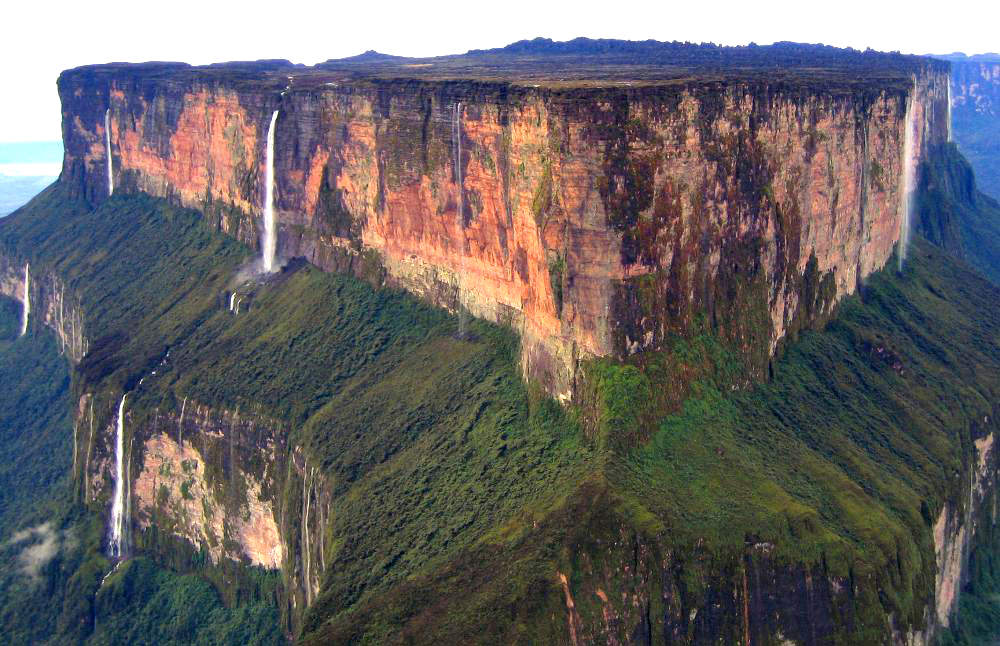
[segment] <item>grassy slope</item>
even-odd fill
[[[852,643],[880,640],[885,612],[896,611],[909,622],[920,622],[924,601],[933,587],[933,547],[928,519],[936,516],[945,500],[960,493],[953,478],[977,433],[972,421],[992,414],[1000,392],[1000,314],[995,307],[1000,291],[930,245],[918,241],[903,277],[887,270],[872,278],[861,297],[847,299],[825,332],[809,332],[776,363],[774,382],[745,392],[725,392],[716,382],[700,381],[682,410],[662,420],[648,445],[612,447],[599,461],[605,466],[565,500],[566,504],[532,525],[512,524],[466,551],[443,569],[408,582],[316,629],[311,641],[414,639],[419,642],[548,640],[557,637],[566,617],[555,572],[572,572],[583,560],[623,568],[605,555],[622,540],[621,527],[683,562],[673,573],[681,580],[705,582],[739,561],[746,540],[774,542],[776,560],[786,563],[823,563],[831,574],[869,582],[861,585],[854,611],[872,622],[840,637]],[[605,373],[600,419],[608,434],[641,422],[645,374],[627,367]],[[705,336],[675,349],[694,363],[726,354]],[[602,612],[583,581],[572,587],[578,610]],[[683,593],[692,604],[703,602],[705,591],[694,584]]]
[[[776,364],[774,381],[753,390],[725,395],[710,385],[685,403],[682,411],[665,419],[650,444],[627,454],[613,476],[648,517],[684,542],[702,541],[736,551],[747,537],[775,543],[777,555],[791,562],[823,560],[833,574],[872,572],[878,579],[884,605],[918,620],[919,600],[933,580],[933,550],[924,505],[934,519],[947,498],[959,494],[951,475],[961,470],[973,437],[985,432],[974,423],[992,414],[1000,393],[1000,311],[989,305],[1000,300],[999,290],[926,243],[917,243],[903,277],[884,271],[870,280],[862,298],[847,299],[826,331],[806,333]]]
[[[23,573],[25,548],[42,544],[39,534],[14,545],[3,544],[0,577],[0,630],[11,644],[90,640],[94,643],[192,643],[192,629],[198,627],[203,643],[283,643],[274,598],[255,599],[235,609],[227,608],[213,588],[200,577],[178,576],[145,563],[140,573],[126,568],[97,590],[110,565],[103,556],[101,519],[74,506],[67,476],[72,462],[68,365],[52,334],[38,324],[25,338],[13,339],[19,327],[20,304],[0,298],[0,381],[11,385],[0,392],[3,440],[2,501],[0,519],[5,540],[9,529],[49,522],[59,548],[34,579]],[[193,213],[175,213],[143,200],[127,200],[119,206],[119,218],[105,221],[63,196],[59,186],[52,186],[22,211],[0,222],[0,237],[7,252],[31,259],[36,272],[53,268],[86,296],[88,333],[111,335],[99,360],[89,359],[90,387],[96,380],[119,387],[142,369],[164,343],[184,333],[214,298],[212,294],[191,287],[212,276],[213,265],[234,266],[246,251],[204,230]],[[173,301],[186,314],[176,319],[156,319]],[[155,221],[163,235],[150,237],[140,228]],[[130,589],[128,603],[115,596],[124,585]],[[132,243],[123,256],[121,240]],[[90,634],[95,620],[100,632]]]
[[[0,297],[0,383],[4,385],[0,390],[0,540],[6,540],[13,529],[25,523],[38,523],[52,511],[46,501],[58,496],[71,467],[72,434],[70,417],[69,376],[65,359],[60,356],[55,337],[36,324],[30,334],[18,338],[20,329],[21,303]]]
[[[455,339],[456,320],[407,296],[303,267],[256,291],[235,317],[219,297],[249,251],[199,225],[198,216],[147,198],[118,196],[91,214],[62,207],[57,187],[0,230],[0,241],[23,256],[30,248],[33,267],[56,269],[82,298],[92,350],[79,369],[83,388],[107,391],[131,386],[171,348],[170,362],[135,393],[133,415],[150,405],[173,406],[184,396],[217,406],[236,407],[283,420],[334,484],[336,514],[329,531],[327,552],[335,564],[318,607],[340,606],[385,589],[393,582],[442,562],[513,515],[545,512],[581,477],[590,455],[575,424],[560,407],[524,386],[517,366],[515,338],[496,327],[474,322],[468,339]],[[293,489],[287,505],[297,508]]]
[[[634,367],[598,366],[597,434],[588,436],[569,414],[521,384],[513,338],[493,326],[475,323],[471,339],[455,339],[455,320],[404,296],[303,267],[257,292],[239,317],[228,313],[220,296],[249,250],[207,230],[196,215],[145,197],[117,196],[94,213],[76,212],[53,188],[25,212],[0,226],[0,243],[65,276],[83,300],[93,351],[81,368],[88,387],[116,388],[132,383],[171,347],[170,365],[134,401],[171,406],[183,395],[211,404],[255,410],[284,420],[334,486],[334,513],[326,536],[330,567],[305,627],[314,639],[351,636],[377,641],[401,633],[429,640],[558,639],[566,628],[556,571],[573,570],[575,552],[598,549],[593,536],[610,536],[622,525],[668,551],[710,550],[716,564],[734,558],[747,535],[776,542],[778,558],[793,563],[826,557],[834,574],[856,568],[873,573],[884,596],[864,599],[874,614],[879,603],[913,620],[932,579],[928,522],[953,490],[948,474],[959,466],[973,432],[968,422],[989,412],[998,387],[998,290],[927,245],[919,244],[903,277],[885,271],[871,280],[864,298],[849,298],[825,333],[807,333],[776,365],[774,383],[746,392],[730,391],[725,377],[695,382],[694,395],[678,412],[654,424],[648,445],[615,443],[616,432],[644,421],[642,391],[664,382]],[[711,374],[726,375],[727,352],[708,334],[675,347],[680,364],[712,364]]]

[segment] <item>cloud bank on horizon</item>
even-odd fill
[[[434,56],[502,46],[518,40],[543,36],[562,41],[578,37],[701,42],[735,45],[786,40],[910,53],[955,52],[980,53],[1000,49],[994,28],[1000,18],[1000,4],[955,0],[946,7],[922,2],[847,0],[820,15],[795,0],[762,0],[753,3],[725,0],[709,3],[671,3],[617,2],[610,11],[607,2],[590,0],[544,3],[525,0],[511,0],[502,7],[449,0],[416,3],[391,0],[376,7],[369,3],[339,3],[323,7],[296,0],[277,5],[259,0],[210,3],[181,0],[168,5],[146,5],[129,0],[110,0],[97,8],[89,4],[17,3],[5,11],[9,27],[0,44],[0,58],[7,87],[18,88],[0,107],[0,141],[48,141],[60,139],[60,109],[54,81],[61,70],[81,65],[117,61],[179,60],[195,64],[280,57],[306,64],[353,55],[371,49],[404,56]]]

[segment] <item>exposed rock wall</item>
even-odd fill
[[[53,273],[46,271],[38,273],[31,272],[29,266],[30,303],[29,328],[39,324],[49,327],[56,335],[61,351],[74,363],[79,362],[89,347],[89,341],[85,335],[82,309],[78,299],[66,287],[62,280]],[[25,288],[25,263],[0,254],[0,293],[24,304]]]
[[[150,529],[185,540],[216,564],[223,558],[278,570],[284,563],[285,545],[279,527],[281,516],[280,496],[285,452],[285,431],[274,423],[236,411],[218,411],[192,401],[182,401],[179,410],[167,411],[133,399],[125,409],[125,460],[130,477],[126,490],[129,528],[126,534],[141,542]],[[114,484],[115,400],[85,393],[79,401],[76,424],[78,450],[83,451],[76,461],[83,466],[82,481],[85,502],[101,505],[109,503]]]
[[[970,465],[968,499],[964,505],[946,504],[937,519],[933,528],[937,569],[935,581],[935,595],[936,625],[947,628],[951,616],[957,605],[959,594],[967,569],[970,544],[976,531],[975,520],[981,507],[994,490],[997,467],[996,457],[993,450],[994,434],[990,434],[975,441],[976,460]]]
[[[659,537],[638,534],[631,524],[601,510],[601,504],[575,510],[582,520],[578,532],[567,535],[566,553],[574,555],[556,574],[550,594],[559,596],[567,643],[684,643],[773,644],[892,643],[901,646],[928,646],[952,621],[968,571],[970,552],[981,522],[997,523],[995,500],[998,461],[992,432],[974,440],[961,490],[943,506],[932,528],[935,562],[933,594],[915,604],[917,609],[924,608],[921,625],[900,631],[898,617],[883,614],[883,601],[874,596],[876,571],[855,572],[851,577],[833,576],[826,568],[826,561],[809,566],[783,563],[773,555],[776,546],[765,542],[747,543],[741,558],[731,559],[708,553],[679,554],[666,547]]]
[[[184,398],[173,408],[158,407],[137,393],[127,399],[125,423],[126,507],[126,535],[130,549],[159,553],[180,541],[215,565],[228,561],[282,571],[290,630],[294,629],[319,593],[327,563],[327,527],[332,514],[330,489],[321,471],[309,463],[300,449],[288,449],[285,426],[249,412],[213,408]],[[118,397],[86,393],[79,398],[75,418],[75,476],[85,504],[104,509],[109,507],[114,485],[115,415]]]
[[[111,109],[111,149],[117,190],[142,190],[201,210],[224,231],[256,246],[262,206],[266,131],[272,110],[278,109],[275,158],[279,256],[302,256],[324,269],[365,273],[377,259],[388,281],[443,306],[511,325],[522,333],[524,371],[562,399],[572,398],[580,358],[630,354],[660,348],[671,332],[687,331],[700,311],[747,353],[752,367],[759,371],[787,331],[826,314],[833,303],[886,262],[899,238],[903,132],[908,96],[914,97],[915,155],[947,136],[947,74],[927,67],[909,88],[890,83],[881,91],[786,88],[759,83],[684,82],[640,87],[550,89],[504,83],[318,80],[233,78],[164,66],[138,73],[123,67],[80,68],[60,78],[66,151],[62,179],[95,202],[107,195],[103,111]]]

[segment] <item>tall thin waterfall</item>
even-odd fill
[[[461,126],[462,102],[457,102],[454,110],[453,129],[453,144],[455,160],[455,178],[457,190],[457,220],[459,235],[464,237],[464,205],[462,167]],[[468,313],[461,302],[461,287],[459,286],[459,293],[457,306],[459,319],[458,332],[458,338],[463,340],[466,336],[466,330],[468,323]],[[459,249],[459,264],[464,266],[464,249]],[[461,281],[464,271],[459,271],[457,280]]]
[[[26,262],[24,272],[24,294],[21,325],[20,336],[24,336],[27,332],[31,306],[30,299],[30,276],[29,265]]]
[[[109,197],[113,194],[114,186],[112,160],[110,126],[111,117],[110,116],[110,108],[107,108],[105,115],[104,125],[105,133],[106,159],[107,172],[108,192]]]
[[[946,116],[947,120],[947,139],[949,143],[953,140],[952,127],[952,96],[951,81],[949,77],[947,89],[947,112]]]
[[[273,203],[274,173],[273,163],[274,159],[275,126],[279,111],[275,110],[272,115],[267,135],[266,169],[265,178],[264,229],[262,244],[262,262],[263,272],[272,273],[275,269],[276,243],[276,227]]]
[[[461,134],[461,115],[462,105],[459,101],[455,106],[453,124],[453,146],[455,157],[455,164],[456,182],[458,197],[457,211],[459,224],[464,225],[464,211],[462,165]]]
[[[111,521],[109,547],[109,555],[113,558],[120,558],[124,556],[124,529],[125,521],[124,512],[125,508],[124,431],[124,409],[127,394],[123,394],[118,409],[116,423],[116,441],[115,456],[116,464],[114,488],[111,516]]]
[[[899,207],[900,230],[898,260],[898,269],[902,271],[908,250],[914,192],[915,187],[916,161],[914,157],[914,140],[915,118],[913,107],[915,96],[915,89],[907,101],[903,153],[903,171],[900,180],[902,194]]]

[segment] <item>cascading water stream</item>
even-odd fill
[[[112,160],[111,144],[110,125],[110,108],[106,109],[104,125],[105,135],[107,176],[108,188],[108,193],[109,197],[113,194],[114,186]]]
[[[24,336],[27,332],[31,307],[30,298],[30,275],[29,264],[26,263],[24,273],[24,294],[21,325],[20,336]]]
[[[915,89],[908,99],[904,126],[903,165],[903,171],[900,180],[902,192],[900,202],[900,228],[898,262],[898,267],[901,272],[907,256],[909,242],[912,211],[912,204],[915,186],[916,162],[914,158],[914,139],[915,119],[913,104],[916,90]]]
[[[262,245],[262,268],[265,273],[272,273],[275,269],[276,243],[276,225],[273,205],[274,171],[273,165],[274,157],[275,126],[279,111],[275,110],[272,114],[267,135],[267,142],[265,179],[264,226]]]
[[[461,126],[461,102],[458,102],[455,107],[453,125],[453,137],[455,157],[455,166],[457,193],[457,216],[460,226],[464,223],[463,185],[462,176]]]
[[[947,89],[947,111],[946,115],[947,121],[947,142],[953,142],[952,125],[952,95],[951,82],[949,77]]]
[[[464,205],[462,169],[461,126],[462,103],[457,101],[454,112],[453,127],[453,139],[455,175],[457,190],[457,220],[459,235],[464,237]],[[459,294],[458,313],[459,317],[458,338],[465,339],[466,331],[468,314],[461,302],[461,288],[459,285]],[[459,249],[459,264],[464,265],[464,249]],[[459,282],[465,271],[460,271],[458,276]]]
[[[115,455],[116,465],[113,498],[111,514],[111,521],[109,545],[109,557],[114,558],[120,558],[124,556],[123,542],[125,520],[124,515],[125,504],[124,497],[125,486],[124,479],[124,408],[127,394],[123,394],[119,404],[116,422],[116,442]]]

